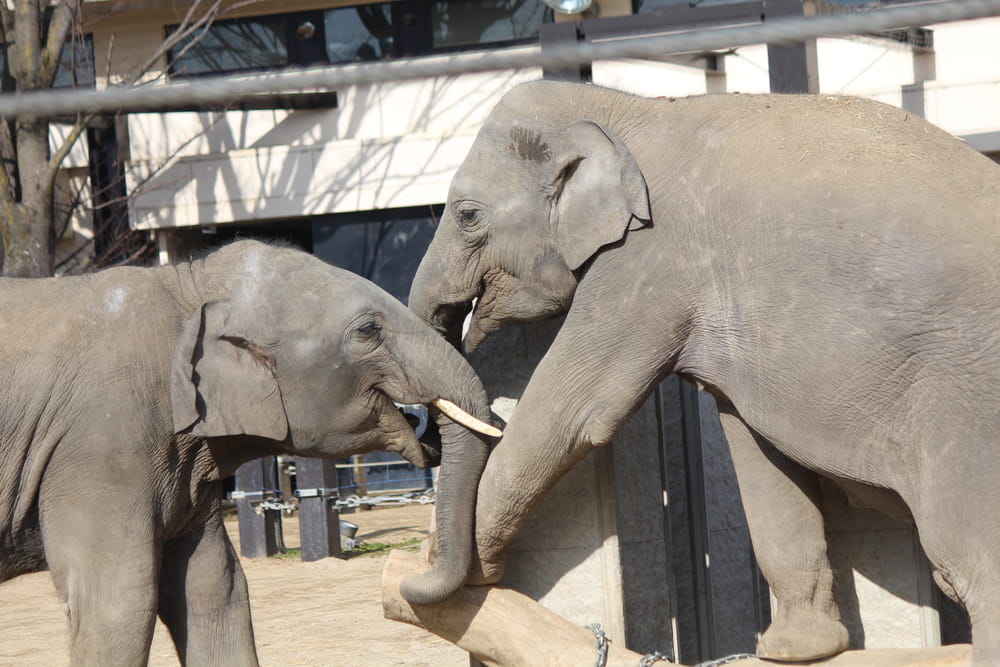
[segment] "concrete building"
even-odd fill
[[[66,164],[66,183],[87,184],[95,150],[111,151],[122,165],[129,225],[155,236],[160,262],[182,259],[192,251],[241,234],[288,237],[317,254],[375,280],[401,299],[431,235],[451,178],[493,105],[515,83],[544,76],[540,67],[397,83],[361,85],[261,102],[253,108],[153,111],[108,118],[101,136],[75,151]],[[662,463],[650,480],[623,474],[632,464],[621,446],[590,461],[575,481],[604,501],[578,513],[581,524],[600,528],[573,547],[582,553],[568,564],[558,562],[544,586],[526,579],[520,583],[567,615],[576,609],[582,622],[602,621],[614,638],[646,651],[669,646],[687,660],[752,649],[753,637],[767,618],[766,590],[757,578],[727,456],[710,400],[674,383],[662,387],[628,436],[632,451],[648,451]],[[199,42],[170,49],[146,75],[152,85],[210,74],[253,76],[290,65],[326,65],[403,57],[473,59],[484,49],[532,49],[553,39],[592,39],[760,20],[792,13],[817,14],[859,10],[859,3],[786,0],[740,3],[704,1],[695,9],[674,0],[599,0],[581,17],[554,14],[541,0],[457,0],[362,3],[331,0],[262,0],[219,18]],[[808,42],[791,51],[764,44],[678,57],[592,63],[591,81],[649,97],[798,90],[822,94],[854,94],[878,99],[924,117],[995,159],[1000,157],[1000,62],[990,54],[1000,35],[1000,17]],[[927,645],[964,637],[961,616],[938,599],[912,532],[906,527],[843,507],[830,497],[842,517],[832,527],[835,555],[845,552],[845,587],[852,596],[857,618],[850,618],[855,645]],[[120,81],[134,63],[149,56],[182,19],[185,3],[146,0],[136,4],[85,3],[84,20],[97,88]],[[649,563],[671,598],[643,598],[639,573]],[[495,369],[498,395],[516,399],[524,368],[510,377]],[[529,542],[581,534],[582,528],[556,530],[540,519]],[[653,528],[625,508],[652,503]],[[544,348],[545,329],[514,333]],[[85,237],[90,222],[79,218],[69,234]],[[524,563],[540,558],[525,547]],[[572,584],[574,569],[580,570],[583,584]],[[694,459],[682,447],[698,449]]]

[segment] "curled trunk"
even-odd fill
[[[457,423],[433,404],[435,399],[445,399],[482,422],[490,423],[490,412],[485,391],[479,379],[464,358],[441,338],[427,329],[431,353],[416,355],[421,360],[411,377],[424,386],[418,388],[423,402],[428,403],[441,435],[441,463],[437,489],[436,516],[437,520],[436,557],[430,571],[406,578],[401,585],[401,593],[412,604],[431,604],[446,599],[463,585],[469,572],[474,546],[474,521],[478,486],[490,449],[487,437]]]

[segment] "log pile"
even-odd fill
[[[424,571],[428,566],[422,554],[392,551],[383,574],[382,597],[385,618],[412,624],[432,632],[464,649],[487,665],[505,667],[549,667],[553,665],[573,665],[588,666],[597,664],[597,641],[592,631],[577,625],[546,609],[530,598],[513,590],[497,587],[465,587],[443,603],[432,605],[411,605],[400,595],[399,584],[404,577]],[[971,650],[967,644],[928,649],[875,649],[847,652],[823,661],[799,663],[794,665],[821,665],[827,667],[957,667],[968,664]],[[607,667],[636,667],[643,656],[626,648],[608,643]],[[733,663],[736,667],[773,667],[777,663],[752,658]]]

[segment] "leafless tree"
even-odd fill
[[[3,246],[2,272],[7,276],[40,277],[53,275],[55,268],[55,244],[58,233],[68,219],[66,211],[58,211],[56,203],[57,177],[60,167],[75,143],[94,120],[93,115],[80,115],[71,121],[71,129],[57,148],[50,149],[50,119],[42,116],[24,116],[0,122],[0,234]],[[1,38],[5,46],[9,71],[18,93],[52,88],[64,48],[75,37],[82,37],[82,0],[57,0],[54,5],[47,0],[0,0]],[[158,65],[166,52],[185,41],[188,49],[219,15],[250,3],[246,0],[193,0],[178,26],[145,61],[138,64],[120,85],[149,85],[144,75]],[[148,241],[130,232],[126,226],[118,231],[126,259],[148,250]],[[68,200],[83,205],[78,192]]]

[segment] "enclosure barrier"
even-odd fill
[[[665,55],[725,49],[756,44],[790,44],[813,38],[873,32],[1000,15],[1000,0],[950,0],[891,7],[865,12],[809,17],[778,18],[758,25],[700,30],[662,35],[613,39],[598,42],[562,43],[542,51],[538,48],[511,49],[438,58],[401,59],[392,62],[291,70],[273,74],[237,79],[224,76],[202,78],[196,81],[132,87],[113,87],[101,91],[53,90],[0,95],[0,117],[33,116],[50,116],[81,112],[149,110],[187,104],[226,104],[260,95],[301,91],[331,90],[355,85],[391,82],[531,67],[559,69],[607,59],[661,57]]]
[[[383,575],[381,592],[385,618],[411,624],[432,632],[465,650],[488,666],[511,667],[548,667],[552,665],[595,665],[599,667],[636,667],[640,665],[669,664],[662,658],[642,655],[610,642],[596,641],[593,630],[575,625],[521,593],[496,586],[464,587],[446,601],[432,605],[412,605],[401,596],[399,588],[402,578],[425,571],[428,565],[422,554],[394,550],[390,553]],[[848,651],[830,659],[793,663],[797,665],[821,665],[831,667],[955,667],[969,664],[971,653],[969,644],[923,649],[875,649]],[[729,663],[740,667],[771,667],[782,664],[750,657]],[[705,666],[725,664],[720,660],[700,664]]]

